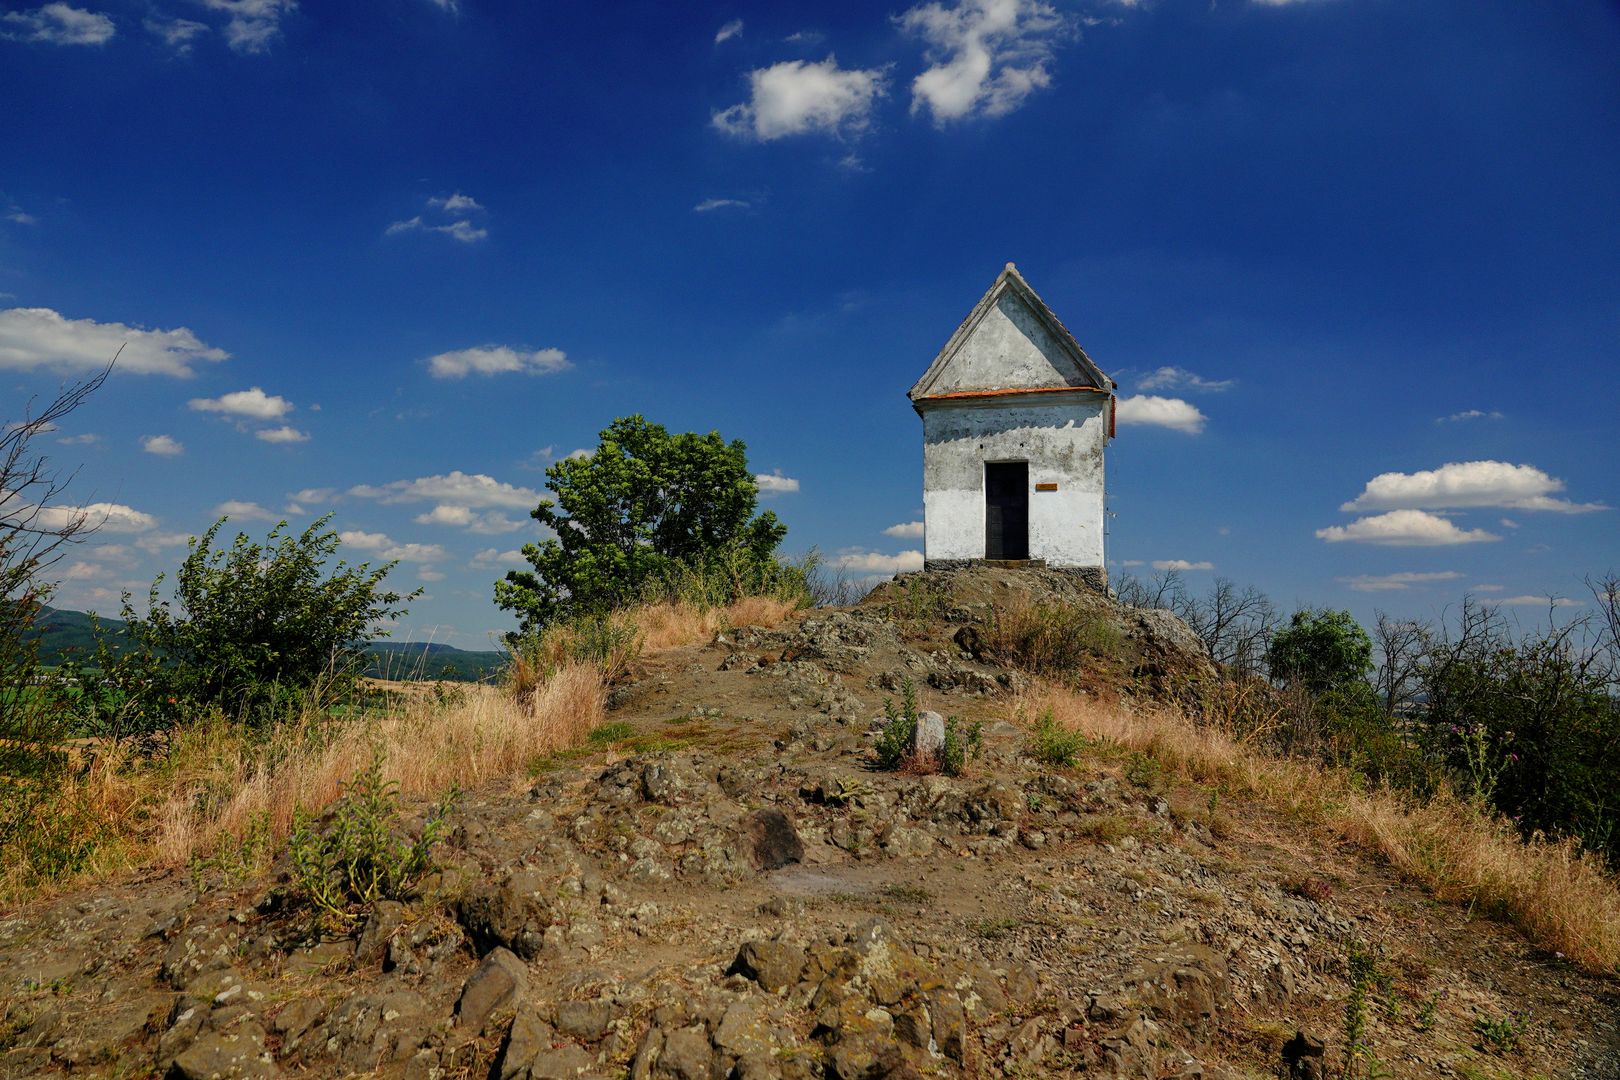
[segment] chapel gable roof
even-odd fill
[[[1066,328],[1026,282],[1013,263],[1008,263],[907,395],[914,403],[940,399],[996,397],[1013,394],[1087,390],[1111,394],[1115,385],[1089,357]]]

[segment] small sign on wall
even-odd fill
[[[1037,492],[1056,492],[1058,489],[1058,484],[1054,482],[1044,482],[1035,484],[1035,488]]]

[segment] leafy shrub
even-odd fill
[[[1047,707],[1038,717],[1029,744],[1029,751],[1033,757],[1044,764],[1054,767],[1071,767],[1078,763],[1079,757],[1086,743],[1084,733],[1066,728],[1056,722],[1051,709]]]
[[[804,576],[783,568],[773,556],[787,531],[770,511],[755,516],[758,490],[742,441],[726,442],[717,432],[676,434],[637,415],[617,419],[600,433],[599,445],[590,456],[560,460],[548,468],[546,485],[557,497],[540,503],[530,516],[555,531],[555,538],[522,549],[530,569],[512,571],[494,587],[497,605],[520,616],[518,635],[536,632],[561,618],[609,611],[641,600],[649,589],[696,588],[707,596],[722,582],[736,596],[796,578],[809,600]]]
[[[323,831],[308,810],[297,809],[289,842],[294,888],[323,915],[348,923],[379,900],[404,900],[431,866],[431,850],[441,839],[458,793],[452,788],[430,812],[415,840],[400,835],[398,784],[383,779],[384,751],[378,745],[368,766],[352,780],[335,806],[330,825]]]
[[[1294,612],[1288,626],[1274,633],[1266,652],[1266,663],[1273,677],[1285,683],[1300,685],[1317,694],[1340,692],[1361,682],[1372,669],[1372,643],[1368,635],[1347,610],[1305,610]]]
[[[137,699],[147,727],[178,722],[210,705],[251,723],[267,723],[304,701],[315,687],[335,696],[351,688],[365,664],[364,641],[379,623],[405,613],[400,602],[415,597],[382,591],[381,584],[395,563],[373,568],[367,563],[326,565],[341,544],[337,533],[326,529],[328,514],[294,537],[279,523],[261,545],[240,533],[229,549],[215,549],[214,541],[226,518],[189,543],[189,553],[175,577],[173,602],[158,596],[163,574],[152,585],[147,613],[139,614],[126,600],[123,612],[130,649],[120,654],[107,675]]]

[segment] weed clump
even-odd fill
[[[458,793],[453,787],[430,811],[418,836],[412,840],[400,834],[398,784],[383,779],[384,752],[378,745],[368,766],[353,779],[334,808],[331,825],[322,831],[311,813],[299,808],[289,840],[294,889],[323,915],[347,924],[381,900],[406,899],[431,867],[431,850],[441,840]]]
[[[964,725],[960,718],[952,716],[945,719],[943,744],[936,760],[922,761],[914,757],[912,747],[920,715],[915,684],[908,679],[903,683],[901,704],[897,707],[892,699],[884,699],[885,723],[878,733],[874,749],[876,767],[882,771],[913,770],[919,772],[942,772],[949,776],[962,776],[969,762],[981,753],[983,745],[983,725],[980,720]]]
[[[1048,766],[1066,768],[1076,765],[1087,741],[1081,732],[1064,727],[1055,721],[1052,709],[1048,708],[1039,714],[1028,744],[1028,751],[1036,760]]]

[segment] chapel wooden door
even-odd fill
[[[1028,517],[1029,495],[1027,462],[995,462],[985,464],[986,530],[985,558],[995,560],[1023,560],[1028,558]]]

